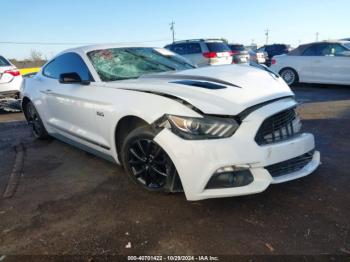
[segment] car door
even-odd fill
[[[331,45],[330,52],[329,56],[332,61],[329,65],[329,70],[327,71],[331,74],[332,82],[333,83],[350,85],[350,50],[349,50],[343,46],[337,43]]]
[[[106,149],[108,144],[100,135],[98,126],[96,124],[96,117],[99,109],[102,102],[97,100],[99,85],[94,82],[88,69],[85,63],[79,55],[75,53],[66,53],[51,61],[43,70],[43,74],[46,79],[46,89],[42,91],[46,97],[47,106],[49,110],[47,124],[59,134],[81,143],[91,146],[91,145]],[[81,79],[91,81],[89,85],[83,85],[79,83],[74,83],[64,84],[59,82],[59,76],[64,73],[71,73],[73,72],[77,73]]]
[[[302,70],[306,82],[321,83],[331,83],[332,79],[331,75],[329,71],[333,58],[329,55],[330,45],[329,43],[318,43],[312,45],[305,50],[302,55],[303,59],[302,58],[304,65]]]

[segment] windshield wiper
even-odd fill
[[[163,66],[171,70],[175,71],[176,69],[167,65],[151,60],[146,56],[138,54],[137,54],[133,52],[128,49],[124,49],[125,52],[135,56],[136,57],[140,57],[144,59],[144,60],[157,66]]]

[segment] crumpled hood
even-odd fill
[[[159,74],[147,75],[134,80],[117,81],[107,83],[106,87],[120,88],[127,89],[152,92],[171,95],[183,99],[203,112],[207,114],[232,115],[236,115],[247,108],[266,101],[288,96],[293,96],[294,94],[282,79],[273,75],[270,72],[247,65],[226,65],[222,66],[215,66],[179,71],[173,71]],[[225,88],[213,89],[183,84],[179,83],[179,79],[213,83]],[[231,85],[221,84],[226,82]],[[222,82],[215,82],[216,79]]]

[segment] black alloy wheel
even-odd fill
[[[123,155],[122,155],[124,167],[132,178],[135,181],[146,189],[152,191],[169,192],[170,190],[171,181],[176,173],[175,167],[169,156],[167,154],[153,139],[155,135],[149,127],[140,127],[130,133],[125,140],[123,147]]]

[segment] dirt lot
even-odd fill
[[[304,129],[315,134],[317,145],[322,154],[322,165],[314,174],[299,180],[269,187],[267,191],[260,194],[236,198],[216,199],[197,202],[187,202],[183,194],[163,195],[143,191],[126,176],[121,168],[56,140],[46,141],[35,141],[22,119],[21,114],[0,114],[0,254],[158,254],[217,254],[294,254],[298,255],[331,254],[350,255],[350,87],[322,86],[302,86],[294,88],[298,100],[304,102],[300,109]],[[16,192],[11,198],[1,199],[14,165],[15,155],[14,145],[24,144],[25,152],[23,173]]]

